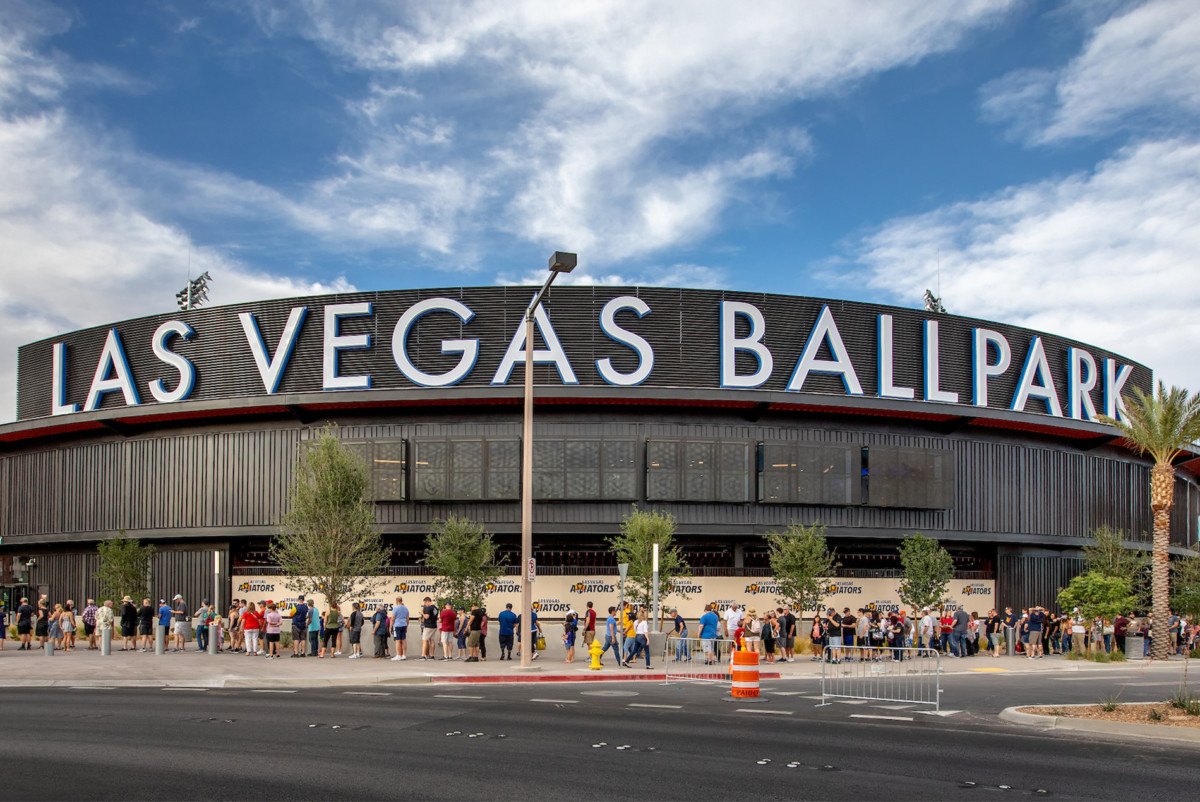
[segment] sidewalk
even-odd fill
[[[50,658],[40,651],[19,652],[11,641],[0,655],[0,684],[9,687],[84,686],[135,687],[309,687],[481,682],[485,683],[545,681],[570,682],[664,680],[664,670],[697,674],[720,673],[719,666],[652,660],[653,669],[645,670],[643,661],[629,669],[616,668],[610,653],[601,671],[588,670],[589,661],[579,647],[575,663],[566,665],[561,644],[551,642],[534,663],[536,671],[521,672],[518,661],[499,661],[496,650],[488,661],[473,662],[409,659],[405,661],[336,658],[272,659],[229,653],[212,656],[196,651],[193,643],[184,653],[121,652],[117,646],[108,658],[85,647],[69,653],[58,651]],[[1176,665],[1146,661],[1100,664],[1054,657],[1032,660],[1022,657],[991,658],[982,655],[963,659],[942,658],[943,674],[1110,672],[1144,672]],[[794,663],[759,664],[763,679],[818,679],[822,665],[800,656]]]

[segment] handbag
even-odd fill
[[[535,642],[535,649],[538,651],[542,651],[546,649],[546,642],[544,636],[539,635]]]

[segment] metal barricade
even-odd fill
[[[665,684],[669,684],[672,680],[722,683],[727,684],[731,683],[730,662],[733,649],[733,641],[720,639],[681,638],[670,636],[665,641],[662,659],[666,675]]]
[[[940,654],[933,649],[880,647],[835,647],[824,648],[821,679],[821,706],[828,705],[830,699],[849,699],[891,702],[933,706],[935,711],[940,711],[941,677]]]

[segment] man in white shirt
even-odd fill
[[[923,608],[923,616],[920,621],[919,629],[920,639],[920,647],[927,649],[938,649],[935,640],[936,634],[940,629],[939,621],[933,615],[929,607]]]
[[[732,639],[743,617],[743,613],[737,604],[731,604],[724,614],[725,628],[725,639]]]

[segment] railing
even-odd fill
[[[732,680],[728,660],[733,648],[733,641],[725,639],[680,638],[668,636],[665,641],[662,659],[665,670],[665,684],[675,681],[692,681],[729,684]]]
[[[940,711],[940,654],[933,649],[877,647],[845,647],[831,646],[824,648],[821,679],[822,705],[828,705],[830,699],[845,699],[879,701],[918,705],[932,705],[935,711]]]
[[[544,566],[538,565],[537,572],[539,576],[617,576],[616,566]],[[772,577],[772,571],[766,568],[697,567],[688,572],[688,577]],[[902,571],[891,569],[843,569],[830,579],[851,578],[879,578],[898,579],[903,577]],[[283,571],[277,566],[236,566],[231,569],[231,576],[283,576]],[[432,575],[428,568],[422,565],[392,566],[382,569],[378,576],[427,576]],[[954,575],[954,580],[991,580],[995,578],[992,573],[979,571],[957,571]],[[518,576],[520,572],[518,566],[505,566],[500,573],[506,576]]]

